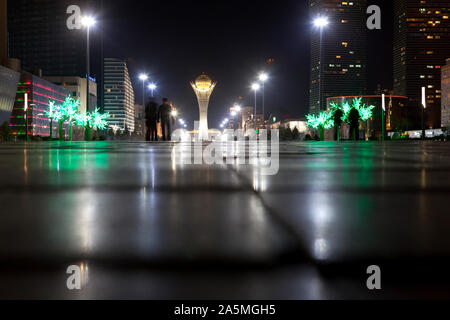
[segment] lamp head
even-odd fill
[[[96,24],[96,19],[91,16],[84,16],[82,19],[82,23],[85,27],[89,28]]]
[[[259,75],[259,80],[262,82],[266,82],[269,78],[269,76],[265,73],[264,72]]]
[[[329,21],[327,17],[323,16],[318,16],[314,21],[314,25],[319,28],[323,28],[327,26],[329,23]]]
[[[145,81],[148,79],[148,75],[144,74],[141,74],[139,77],[140,80]]]
[[[257,91],[260,89],[260,85],[258,83],[254,83],[252,86],[252,90]]]

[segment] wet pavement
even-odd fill
[[[280,146],[280,172],[274,176],[263,176],[257,167],[246,165],[179,165],[172,144],[118,143],[99,142],[63,144],[0,145],[0,298],[68,299],[311,299],[450,298],[450,283],[447,273],[450,262],[450,144],[437,142],[385,143],[287,143]],[[80,292],[66,289],[66,268],[71,265],[83,266],[84,287]],[[371,265],[380,265],[383,275],[383,290],[375,292],[368,290],[366,268]]]

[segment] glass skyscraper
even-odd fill
[[[396,21],[394,27],[394,88],[395,94],[408,96],[409,100],[409,109],[415,112],[416,116],[415,126],[420,128],[422,101],[422,87],[426,87],[426,99],[427,105],[424,122],[426,128],[441,128],[441,69],[446,63],[446,59],[450,57],[450,25],[449,21],[450,11],[450,2],[446,0],[394,0]]]
[[[24,70],[32,72],[40,68],[45,76],[73,76],[86,77],[86,33],[84,29],[78,30],[68,30],[66,23],[68,16],[67,11],[68,5],[78,5],[84,9],[87,1],[80,0],[8,0],[8,47],[9,57],[20,59]]]
[[[135,99],[134,92],[126,61],[121,59],[105,58],[104,61],[104,81],[105,85],[104,90],[104,111],[109,113],[111,117],[108,121],[109,126],[114,126],[119,128],[123,131],[126,127],[130,132],[134,132],[135,128]]]
[[[344,1],[338,0],[309,0],[311,21],[320,16],[326,16],[329,21],[329,25],[323,29],[322,46],[320,39],[320,30],[312,26],[311,49],[310,113],[318,113],[326,108],[327,97],[361,95],[367,94],[367,34],[366,19],[367,0]]]

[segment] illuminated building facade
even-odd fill
[[[410,106],[418,109],[422,108],[421,97],[421,88],[426,86],[426,96],[427,106],[425,114],[425,128],[441,128],[441,68],[445,63],[446,59],[450,57],[450,4],[448,0],[394,0],[396,22],[394,26],[394,90],[395,94],[409,97]]]
[[[134,132],[135,128],[135,96],[126,60],[111,58],[105,58],[104,63],[104,81],[105,85],[104,90],[104,112],[108,112],[110,115],[108,122],[109,126],[119,127],[121,131],[124,131],[126,127],[130,132]]]
[[[361,95],[367,93],[367,39],[366,16],[367,0],[342,1],[338,0],[309,0],[311,21],[320,16],[326,16],[329,21],[329,25],[323,29],[322,46],[320,39],[320,30],[312,25],[311,48],[311,71],[310,94],[310,113],[316,114],[326,109],[326,98],[342,95]]]
[[[48,81],[64,88],[75,98],[81,102],[81,105],[79,109],[80,112],[83,113],[87,111],[93,111],[97,106],[98,101],[97,98],[97,84],[94,80],[96,79],[90,79],[89,83],[90,85],[89,91],[90,91],[89,97],[89,102],[90,110],[86,110],[86,91],[87,83],[86,79],[78,77],[44,77],[44,79]]]
[[[211,96],[217,84],[212,81],[210,77],[203,73],[203,74],[198,77],[195,82],[191,82],[191,86],[196,94],[198,100],[200,117],[199,132],[199,137],[204,140],[209,140],[208,115],[208,110]]]
[[[447,128],[447,132],[450,133],[450,58],[446,60],[447,64],[442,68],[442,99],[441,103],[442,117],[442,128]]]
[[[69,92],[63,88],[42,79],[34,75],[27,73],[23,73],[19,81],[15,101],[10,120],[10,126],[13,135],[22,136],[27,134],[27,128],[29,136],[50,137],[50,121],[45,112],[49,110],[49,101],[54,101],[59,104],[63,102],[65,98],[69,95]],[[58,124],[53,122],[53,137],[58,137]],[[28,94],[28,109],[25,113],[25,94]]]
[[[20,73],[12,70],[5,67],[0,66],[0,125],[9,120],[12,112],[15,101],[16,94],[18,83],[20,79]]]

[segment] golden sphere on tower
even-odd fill
[[[200,89],[209,89],[212,85],[212,79],[207,75],[203,73],[203,74],[198,77],[197,78],[195,82],[196,87]]]

